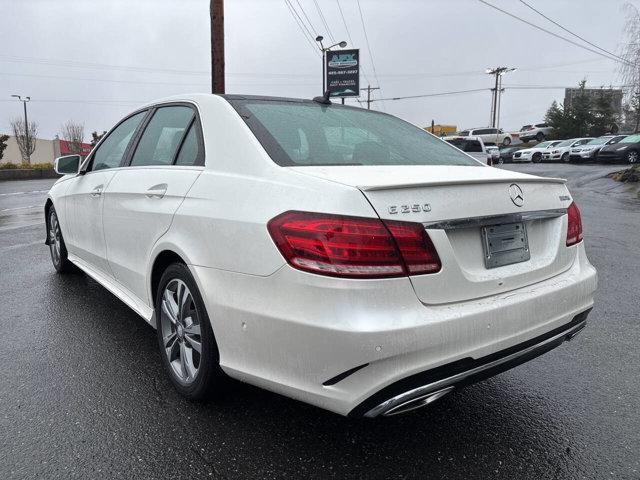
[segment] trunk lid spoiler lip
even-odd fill
[[[516,183],[545,183],[566,184],[566,179],[549,177],[539,177],[535,176],[525,177],[517,177],[509,177],[486,179],[488,178],[480,179],[447,180],[437,181],[439,180],[430,181],[418,181],[414,182],[384,185],[356,185],[357,188],[364,192],[375,191],[400,189],[426,187],[439,186],[467,185],[493,183],[505,183],[509,182]]]

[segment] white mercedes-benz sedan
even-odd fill
[[[562,179],[538,177],[489,167],[419,128],[388,114],[330,103],[322,98],[307,100],[248,96],[199,94],[163,99],[136,110],[109,131],[83,162],[77,155],[56,159],[57,172],[65,174],[51,189],[45,206],[47,240],[55,270],[65,272],[76,266],[113,293],[155,328],[163,365],[177,390],[189,399],[204,399],[223,388],[225,375],[345,415],[372,417],[397,414],[426,405],[453,390],[523,363],[569,340],[584,327],[596,287],[596,272],[586,257],[579,209]]]

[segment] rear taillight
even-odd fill
[[[580,242],[583,238],[583,232],[582,228],[581,215],[579,210],[575,202],[572,202],[567,211],[568,215],[568,222],[566,242],[566,246],[571,246],[576,244]]]
[[[268,230],[276,245],[289,264],[298,269],[324,275],[355,278],[370,278],[393,277],[439,272],[441,266],[439,257],[423,225],[419,223],[393,221],[326,214],[290,211],[277,216],[268,222]]]

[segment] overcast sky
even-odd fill
[[[143,102],[173,94],[210,90],[209,0],[90,0],[0,0],[0,131],[9,132],[9,119],[22,115],[22,107],[10,94],[30,95],[29,116],[39,123],[40,138],[52,138],[68,118],[84,123],[87,137],[91,131],[109,129],[117,120]],[[344,40],[361,49],[361,87],[370,82],[382,88],[376,94],[385,98],[483,88],[487,91],[447,96],[373,103],[375,107],[421,125],[436,123],[454,124],[461,128],[488,125],[492,77],[483,73],[490,66],[518,67],[517,71],[504,77],[504,84],[559,87],[576,85],[584,76],[591,86],[618,84],[617,63],[553,37],[494,10],[477,0],[359,0],[373,60],[369,52],[356,0],[317,0],[336,41]],[[311,98],[321,92],[321,59],[306,40],[284,0],[226,0],[225,15],[227,93],[247,93]],[[526,0],[534,8],[604,49],[618,53],[624,20],[621,0]],[[563,101],[563,89],[507,89],[503,95],[501,126],[517,130],[521,125],[541,120],[553,99]],[[530,21],[565,36],[569,36],[517,0],[487,0],[492,3]],[[313,0],[291,0],[300,14],[299,1],[317,32],[329,38]],[[343,8],[348,34],[338,6]]]

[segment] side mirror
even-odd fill
[[[65,175],[70,174],[77,174],[80,166],[81,160],[81,155],[67,155],[55,159],[54,168],[55,172],[59,174]]]

